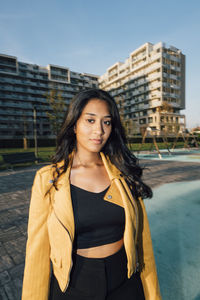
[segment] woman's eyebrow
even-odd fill
[[[94,116],[98,116],[96,114],[92,113],[84,113],[87,115]],[[111,118],[111,115],[107,115],[105,116],[103,117],[105,118]]]

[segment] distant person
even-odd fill
[[[28,229],[28,236],[22,296],[22,300],[113,300],[161,300],[152,245],[148,222],[142,198],[152,197],[152,191],[141,179],[142,171],[135,156],[129,150],[126,145],[126,138],[121,124],[118,110],[115,101],[107,92],[97,89],[90,89],[81,92],[75,96],[70,105],[57,139],[57,149],[51,164],[40,169],[36,174],[33,186],[30,207]]]

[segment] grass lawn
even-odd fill
[[[140,143],[133,143],[129,145],[130,150],[133,151],[142,151],[155,150],[155,146],[151,143],[146,143],[142,145],[142,148]],[[159,149],[166,149],[166,145],[163,143],[157,143]],[[184,146],[184,142],[179,142],[176,144],[176,148],[183,148]],[[173,143],[168,143],[168,147],[172,149]]]
[[[27,150],[25,150],[21,148],[14,148],[10,149],[6,148],[8,149],[0,149],[0,170],[4,170],[9,167],[3,161],[2,154],[6,153],[7,154],[11,153],[28,152],[34,152],[34,148],[30,148]],[[54,153],[55,149],[55,147],[39,147],[38,150],[38,154],[39,158],[41,158],[43,162],[49,162],[51,161],[51,157]],[[146,151],[155,149],[154,145],[151,143],[146,143],[141,147],[141,143],[133,143],[129,145],[130,150],[134,152],[135,151]],[[19,167],[23,167],[32,165],[35,163],[26,163],[22,164],[18,164],[13,166],[14,168]],[[161,149],[166,149],[166,145],[163,143],[157,143],[160,150]],[[176,148],[182,148],[184,147],[184,143],[182,142],[178,142],[176,146]],[[167,144],[170,148],[172,147],[172,143]]]

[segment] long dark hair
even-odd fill
[[[108,92],[100,89],[88,89],[80,92],[73,98],[66,113],[62,126],[57,138],[57,145],[56,152],[52,159],[53,166],[55,167],[53,184],[57,190],[56,183],[61,174],[65,172],[69,163],[69,155],[76,147],[76,136],[74,132],[74,127],[88,101],[95,98],[107,102],[111,116],[112,124],[112,130],[108,140],[101,151],[107,156],[108,156],[111,162],[122,172],[136,197],[142,196],[143,198],[152,197],[152,190],[141,179],[143,170],[139,165],[138,160],[127,147],[127,141],[123,127],[120,118],[119,112],[115,101]],[[60,168],[57,167],[57,163],[64,160],[64,165]]]

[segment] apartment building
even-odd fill
[[[185,108],[185,55],[178,49],[160,42],[154,45],[150,43],[146,43],[131,53],[124,63],[118,62],[107,69],[106,73],[99,77],[91,74],[75,72],[66,67],[57,66],[50,64],[45,67],[18,61],[17,57],[3,54],[0,55],[0,148],[6,140],[14,141],[21,140],[25,137],[29,140],[34,139],[34,109],[37,113],[37,135],[39,140],[55,139],[55,137],[46,112],[53,112],[47,100],[47,95],[52,91],[58,92],[62,97],[68,106],[72,98],[76,93],[85,88],[99,87],[110,92],[115,99],[119,107],[127,132],[130,136],[138,133],[147,128],[159,135],[165,132],[173,134],[179,130],[185,130],[185,117],[180,111]]]
[[[85,73],[79,73],[72,71],[68,68],[59,66],[51,65],[51,64],[45,67],[18,61],[17,57],[1,54],[0,55],[0,142],[2,147],[6,140],[23,140],[24,136],[28,139],[33,139],[34,131],[34,108],[37,113],[37,133],[38,139],[54,139],[55,137],[52,130],[47,113],[53,111],[47,100],[47,95],[52,91],[58,92],[64,100],[65,104],[69,104],[73,96],[82,89],[89,88],[98,87],[98,76]]]
[[[131,53],[125,62],[117,62],[107,69],[106,73],[99,77],[99,87],[110,92],[117,102],[124,120],[124,123],[128,130],[129,135],[133,135],[140,132],[146,128],[158,135],[163,133],[172,134],[178,131],[185,129],[185,116],[179,112],[185,108],[185,57],[180,50],[172,46],[167,47],[165,43],[160,42],[156,44],[146,43]]]

